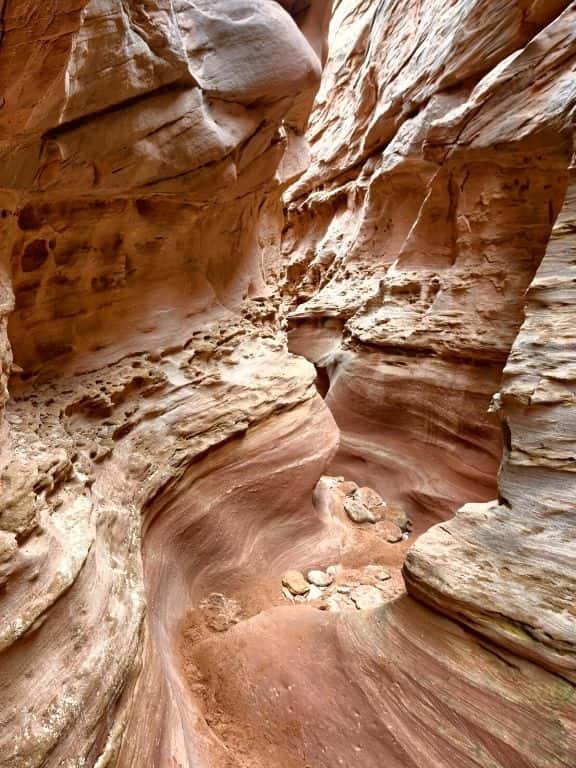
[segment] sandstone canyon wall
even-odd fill
[[[291,348],[314,361],[329,381],[328,403],[341,429],[341,448],[333,466],[336,473],[353,466],[355,475],[401,502],[426,521],[448,518],[465,500],[494,498],[501,432],[487,409],[521,321],[524,294],[542,257],[564,193],[571,150],[571,115],[574,105],[573,74],[572,3],[565,2],[341,3],[336,6],[330,39],[333,51],[312,118],[310,169],[290,191],[284,246],[287,259]]]
[[[310,364],[289,355],[277,322],[275,300],[266,286],[275,262],[265,258],[278,237],[281,190],[298,174],[307,157],[302,131],[320,76],[326,7],[299,10],[299,20],[311,42],[284,8],[269,0],[179,3],[95,1],[36,3],[23,1],[3,4],[0,80],[5,88],[0,119],[2,237],[2,379],[1,530],[2,596],[1,645],[2,717],[0,760],[3,766],[62,765],[195,765],[220,747],[182,693],[172,646],[193,580],[183,583],[193,555],[172,563],[167,546],[142,560],[142,540],[152,550],[156,530],[149,502],[211,448],[239,437],[250,427],[288,409],[296,423],[329,453],[337,437],[333,422],[314,389]],[[315,477],[309,480],[303,465],[302,488],[310,506]],[[173,580],[161,595],[168,569]],[[6,403],[6,380],[10,376],[10,400]]]
[[[244,0],[0,0],[0,225],[0,766],[4,768],[335,768],[572,768],[576,765],[574,484],[572,480],[574,187],[570,168],[576,87],[576,3],[557,0],[338,1]],[[289,592],[282,574],[322,567],[327,587]],[[381,510],[375,523],[351,522],[348,510],[365,504]],[[413,544],[402,508],[411,514],[419,532],[442,519]]]

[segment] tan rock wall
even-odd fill
[[[0,82],[7,84],[0,107],[0,662],[0,768],[165,768],[332,768],[338,764],[402,768],[562,768],[576,764],[571,477],[571,296],[573,189],[563,204],[572,150],[576,4],[554,0],[499,2],[336,1],[330,55],[324,42],[330,4],[321,0],[69,1],[1,0]],[[354,526],[344,510],[344,481],[319,476],[340,471],[415,512],[422,528],[463,502],[493,497],[501,429],[486,407],[499,387],[506,446],[498,506],[475,505],[421,537],[409,555],[404,574],[413,597],[402,594],[401,563],[410,541],[392,520]],[[337,571],[383,566],[392,568],[379,609],[342,613],[282,602],[282,572],[338,564]],[[224,610],[214,631],[203,634],[196,613],[215,596]],[[546,250],[520,334],[525,293]],[[327,67],[308,134],[306,124],[324,61]],[[405,515],[364,487],[392,515]]]
[[[327,4],[301,9],[297,16],[312,44],[281,5],[269,0],[195,3],[90,1],[37,3],[15,0],[3,7],[0,81],[7,84],[0,112],[0,265],[0,410],[3,414],[0,456],[0,699],[0,764],[5,768],[95,765],[202,765],[221,749],[205,724],[195,730],[190,691],[175,669],[173,649],[186,608],[180,581],[167,581],[159,594],[153,575],[163,548],[142,560],[143,524],[148,503],[211,449],[241,436],[263,421],[273,433],[278,412],[296,410],[326,431],[315,465],[302,479],[302,495],[309,497],[337,438],[333,420],[312,386],[314,372],[306,361],[289,355],[279,325],[273,275],[278,266],[282,189],[303,171],[309,157],[302,129],[320,77],[322,42]]]
[[[499,478],[500,504],[465,506],[453,520],[436,527],[423,536],[408,555],[406,573],[410,591],[513,651],[537,661],[573,683],[576,675],[576,617],[573,604],[576,593],[576,566],[573,536],[575,520],[572,440],[574,412],[574,306],[573,295],[575,186],[571,183],[545,256],[528,293],[526,316],[505,368],[502,387],[497,399],[507,443]]]
[[[306,355],[330,376],[327,398],[342,431],[341,449],[332,468],[340,474],[349,466],[360,481],[373,483],[385,496],[405,504],[424,524],[450,516],[464,501],[493,499],[500,452],[499,427],[487,410],[511,346],[521,324],[524,295],[539,264],[563,198],[571,152],[570,114],[574,104],[573,4],[489,3],[455,3],[441,12],[434,4],[341,2],[332,21],[331,44],[337,52],[330,61],[310,124],[311,170],[288,192],[284,250],[288,260],[286,290],[291,326],[291,348]]]

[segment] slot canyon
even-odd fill
[[[576,768],[576,169],[573,140],[576,105],[576,0],[0,0],[0,768]]]

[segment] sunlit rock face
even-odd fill
[[[497,419],[487,412],[511,346],[521,324],[524,295],[543,256],[550,231],[562,203],[572,146],[570,116],[574,103],[574,8],[570,2],[442,3],[344,2],[337,4],[331,28],[331,56],[311,121],[312,160],[309,171],[288,192],[284,251],[289,264],[286,289],[289,305],[291,348],[316,363],[342,435],[340,450],[332,466],[335,473],[349,472],[410,509],[422,524],[449,517],[462,502],[493,499],[501,445]]]

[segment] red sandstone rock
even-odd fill
[[[501,444],[497,421],[487,410],[521,320],[524,294],[543,255],[552,225],[561,205],[572,146],[569,115],[574,105],[574,8],[567,2],[540,4],[514,1],[501,5],[479,1],[468,3],[396,3],[384,14],[378,4],[342,2],[336,8],[331,35],[333,51],[312,118],[310,171],[288,192],[284,248],[288,263],[286,292],[290,305],[290,348],[317,364],[328,378],[326,399],[342,431],[341,448],[331,470],[376,488],[389,501],[396,501],[423,523],[450,516],[464,501],[493,499]]]
[[[551,237],[546,254],[529,291],[526,317],[505,368],[502,388],[497,400],[507,438],[506,452],[499,476],[500,504],[466,505],[453,520],[434,528],[422,537],[408,556],[406,572],[409,591],[441,610],[458,618],[505,647],[534,660],[572,682],[576,681],[576,551],[572,531],[576,482],[573,478],[572,423],[574,357],[573,294],[575,238],[576,186],[572,183]]]
[[[325,38],[330,3],[324,0],[143,0],[9,0],[0,8],[0,227],[0,768],[289,768],[383,768],[565,768],[576,763],[572,441],[573,372],[572,307],[573,189],[548,243],[564,195],[572,146],[576,9],[568,0],[335,2],[329,58]],[[287,604],[279,587],[286,570],[327,569],[333,583],[309,588],[310,605]],[[445,521],[461,502],[493,498],[501,432],[487,405],[499,387],[505,449],[498,505],[469,505],[452,522]],[[419,530],[442,518],[410,551],[404,571],[412,597],[405,596],[401,570],[410,543],[404,510],[416,514]],[[353,525],[343,507],[352,499],[383,518],[370,525]],[[327,69],[307,136],[304,132],[324,62]],[[520,333],[524,296],[545,251]]]

